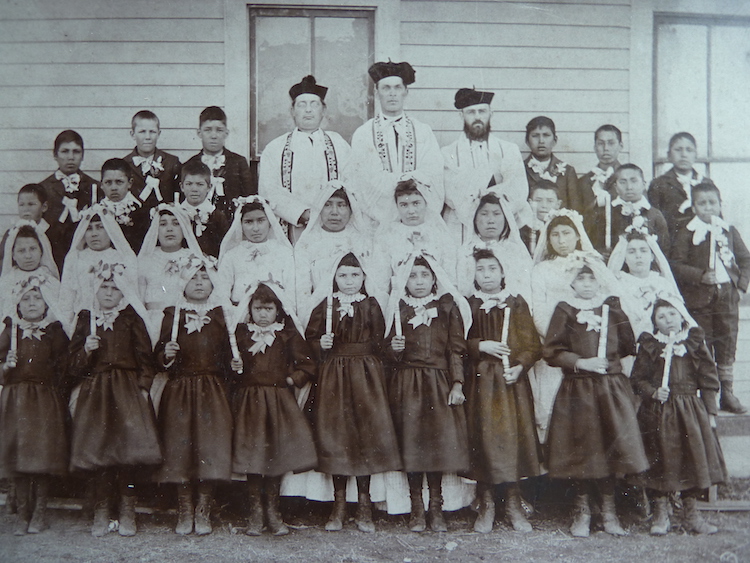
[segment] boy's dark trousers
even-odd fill
[[[702,307],[689,309],[691,314],[705,332],[707,346],[712,353],[717,366],[718,374],[721,384],[721,408],[739,415],[747,411],[733,394],[733,366],[735,358],[738,332],[739,316],[739,292],[731,281],[726,283],[705,286],[705,290],[709,295],[708,303]]]

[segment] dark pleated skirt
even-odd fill
[[[82,382],[72,425],[71,470],[86,470],[127,465],[158,465],[162,460],[161,449],[157,435],[154,411],[149,397],[137,384],[137,372],[128,370],[114,370],[100,373]]]
[[[515,482],[523,478],[541,475],[541,453],[537,438],[532,394],[527,375],[523,374],[516,383],[508,385],[503,378],[504,369],[501,361],[483,360],[477,366],[477,375],[471,375],[467,382],[466,406],[470,451],[470,469],[466,476],[477,481],[495,484]]]
[[[384,375],[381,362],[371,355],[335,355],[327,360],[321,367],[317,389],[314,417],[315,435],[319,459],[318,471],[336,475],[367,475],[401,469],[401,459],[388,401]]]
[[[549,452],[548,463],[550,476],[556,478],[598,479],[618,474],[635,474],[647,470],[648,464],[638,426],[634,404],[634,397],[626,377],[620,374],[574,376],[566,374],[555,399],[550,425],[548,443]]]
[[[0,397],[0,477],[11,477],[16,473],[61,475],[67,472],[69,461],[69,445],[67,431],[67,417],[66,406],[59,391],[51,386],[28,382],[19,382],[3,387]]]
[[[258,474],[268,476],[280,476],[290,471],[297,472],[316,468],[317,458],[310,425],[297,404],[292,389],[287,387],[255,386],[246,386],[239,389],[233,399],[234,428],[233,443],[232,472],[243,474]]]
[[[467,427],[464,406],[448,406],[448,397],[451,387],[448,371],[434,368],[406,368],[395,371],[389,389],[389,402],[403,461],[403,469],[408,472],[467,472],[469,465]]]
[[[224,388],[216,375],[173,376],[167,383],[161,398],[158,423],[160,435],[164,446],[164,461],[157,474],[157,481],[183,483],[196,480],[229,480],[231,476],[232,456],[232,417]]]
[[[651,466],[645,473],[634,477],[633,481],[646,487],[666,492],[686,490],[693,488],[705,489],[714,484],[723,483],[726,479],[726,470],[722,453],[715,431],[711,428],[707,412],[701,400],[694,395],[671,395],[668,401],[662,405],[659,401],[648,400],[643,403],[638,413],[638,419],[647,456]]]

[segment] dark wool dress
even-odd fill
[[[80,311],[70,346],[71,356],[71,375],[82,381],[72,425],[71,470],[85,470],[130,465],[156,465],[162,461],[161,450],[157,436],[154,411],[148,393],[156,370],[145,323],[129,304],[118,315],[110,331],[98,326],[96,335],[100,337],[100,348],[89,356],[83,348],[89,332],[89,311]]]
[[[160,403],[158,423],[160,436],[164,445],[164,461],[156,476],[159,482],[186,483],[195,480],[229,480],[231,476],[232,456],[232,418],[226,392],[226,376],[231,373],[230,363],[231,355],[227,330],[221,306],[207,312],[207,323],[188,335],[186,327],[186,314],[195,315],[193,311],[181,310],[177,341],[180,349],[174,362],[167,366],[168,378]],[[170,341],[174,307],[164,309],[160,338],[155,350],[159,362],[165,366],[164,347]]]
[[[390,411],[383,366],[381,360],[385,322],[379,305],[375,297],[368,297],[361,302],[353,303],[354,315],[340,318],[338,298],[333,301],[333,316],[334,348],[324,352],[320,347],[320,338],[325,332],[326,300],[313,310],[307,329],[307,337],[320,365],[314,414],[316,443],[319,457],[319,471],[336,475],[367,475],[400,469],[402,464]]]
[[[405,472],[465,472],[469,467],[467,425],[463,406],[448,406],[448,397],[453,384],[464,381],[463,363],[466,352],[466,341],[463,335],[463,325],[460,313],[449,293],[428,304],[427,308],[436,308],[438,313],[429,326],[421,325],[414,329],[408,321],[415,316],[414,308],[401,301],[400,312],[406,349],[394,357],[394,372],[389,383],[389,400]],[[393,330],[388,341],[394,336]]]
[[[651,466],[647,472],[634,478],[638,484],[664,492],[680,491],[695,488],[703,489],[726,480],[726,471],[720,445],[710,424],[708,414],[717,414],[716,395],[720,387],[714,363],[705,345],[703,330],[697,327],[690,329],[684,344],[687,353],[683,356],[673,355],[669,379],[670,396],[664,404],[651,397],[661,384],[665,361],[663,356],[665,345],[649,333],[643,333],[639,341],[640,346],[631,377],[635,391],[644,399],[637,414],[647,456]]]
[[[53,322],[44,328],[40,339],[22,337],[23,331],[18,327],[17,367],[10,369],[2,379],[2,393],[0,397],[0,477],[8,478],[17,473],[32,474],[63,474],[68,471],[69,451],[67,429],[67,410],[62,387],[68,358],[68,339],[59,322]],[[10,347],[10,320],[6,319],[6,326],[0,337],[0,357],[5,358]]]
[[[598,479],[618,474],[637,474],[647,469],[648,465],[636,418],[633,393],[626,376],[622,374],[620,358],[635,353],[634,335],[627,317],[623,312],[617,297],[608,297],[606,301],[610,308],[606,352],[608,363],[607,374],[579,371],[574,366],[579,358],[597,357],[599,330],[587,330],[588,323],[577,321],[578,309],[565,302],[558,303],[552,317],[544,346],[544,357],[551,366],[563,368],[564,377],[554,403],[548,438],[548,463],[550,476],[554,478]],[[601,315],[602,305],[593,309],[594,313]]]
[[[527,372],[541,357],[541,345],[527,304],[521,296],[506,299],[507,308],[492,307],[487,313],[481,307],[484,301],[477,297],[469,297],[474,322],[468,334],[468,348],[472,371],[467,376],[465,393],[470,452],[470,470],[466,476],[477,481],[496,484],[517,481],[525,477],[531,477],[540,475],[541,454],[537,437],[532,395]],[[502,360],[479,351],[480,342],[486,340],[501,341],[503,321],[508,309],[511,313],[507,344],[511,347],[510,366],[523,365],[523,371],[518,380],[510,385],[505,382]]]
[[[234,418],[233,453],[232,469],[234,473],[279,476],[291,471],[302,471],[312,469],[318,464],[310,423],[297,405],[293,389],[286,383],[286,377],[292,377],[296,386],[301,387],[315,374],[315,364],[310,355],[309,347],[296,328],[291,320],[287,318],[283,329],[276,332],[275,341],[262,352],[253,355],[249,349],[256,343],[251,339],[252,333],[244,323],[237,326],[236,336],[243,363],[243,374],[236,374],[236,387],[232,402]]]

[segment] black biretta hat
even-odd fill
[[[494,93],[475,90],[477,89],[461,88],[456,92],[454,106],[458,109],[463,109],[470,106],[478,104],[490,104],[494,96]]]
[[[313,75],[307,75],[300,82],[292,86],[289,91],[289,94],[293,102],[299,95],[308,93],[316,95],[323,101],[325,98],[328,88],[317,84]]]
[[[409,85],[415,82],[415,71],[411,65],[407,62],[396,63],[389,61],[387,62],[376,62],[369,68],[368,72],[371,78],[376,84],[385,77],[396,76],[402,78],[404,85]]]

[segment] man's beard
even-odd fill
[[[484,124],[481,133],[475,133],[473,126],[477,123],[482,123],[478,121],[476,121],[470,126],[464,123],[464,131],[467,136],[469,140],[474,141],[482,142],[487,140],[489,136],[491,130],[491,126],[489,120],[485,127]]]

